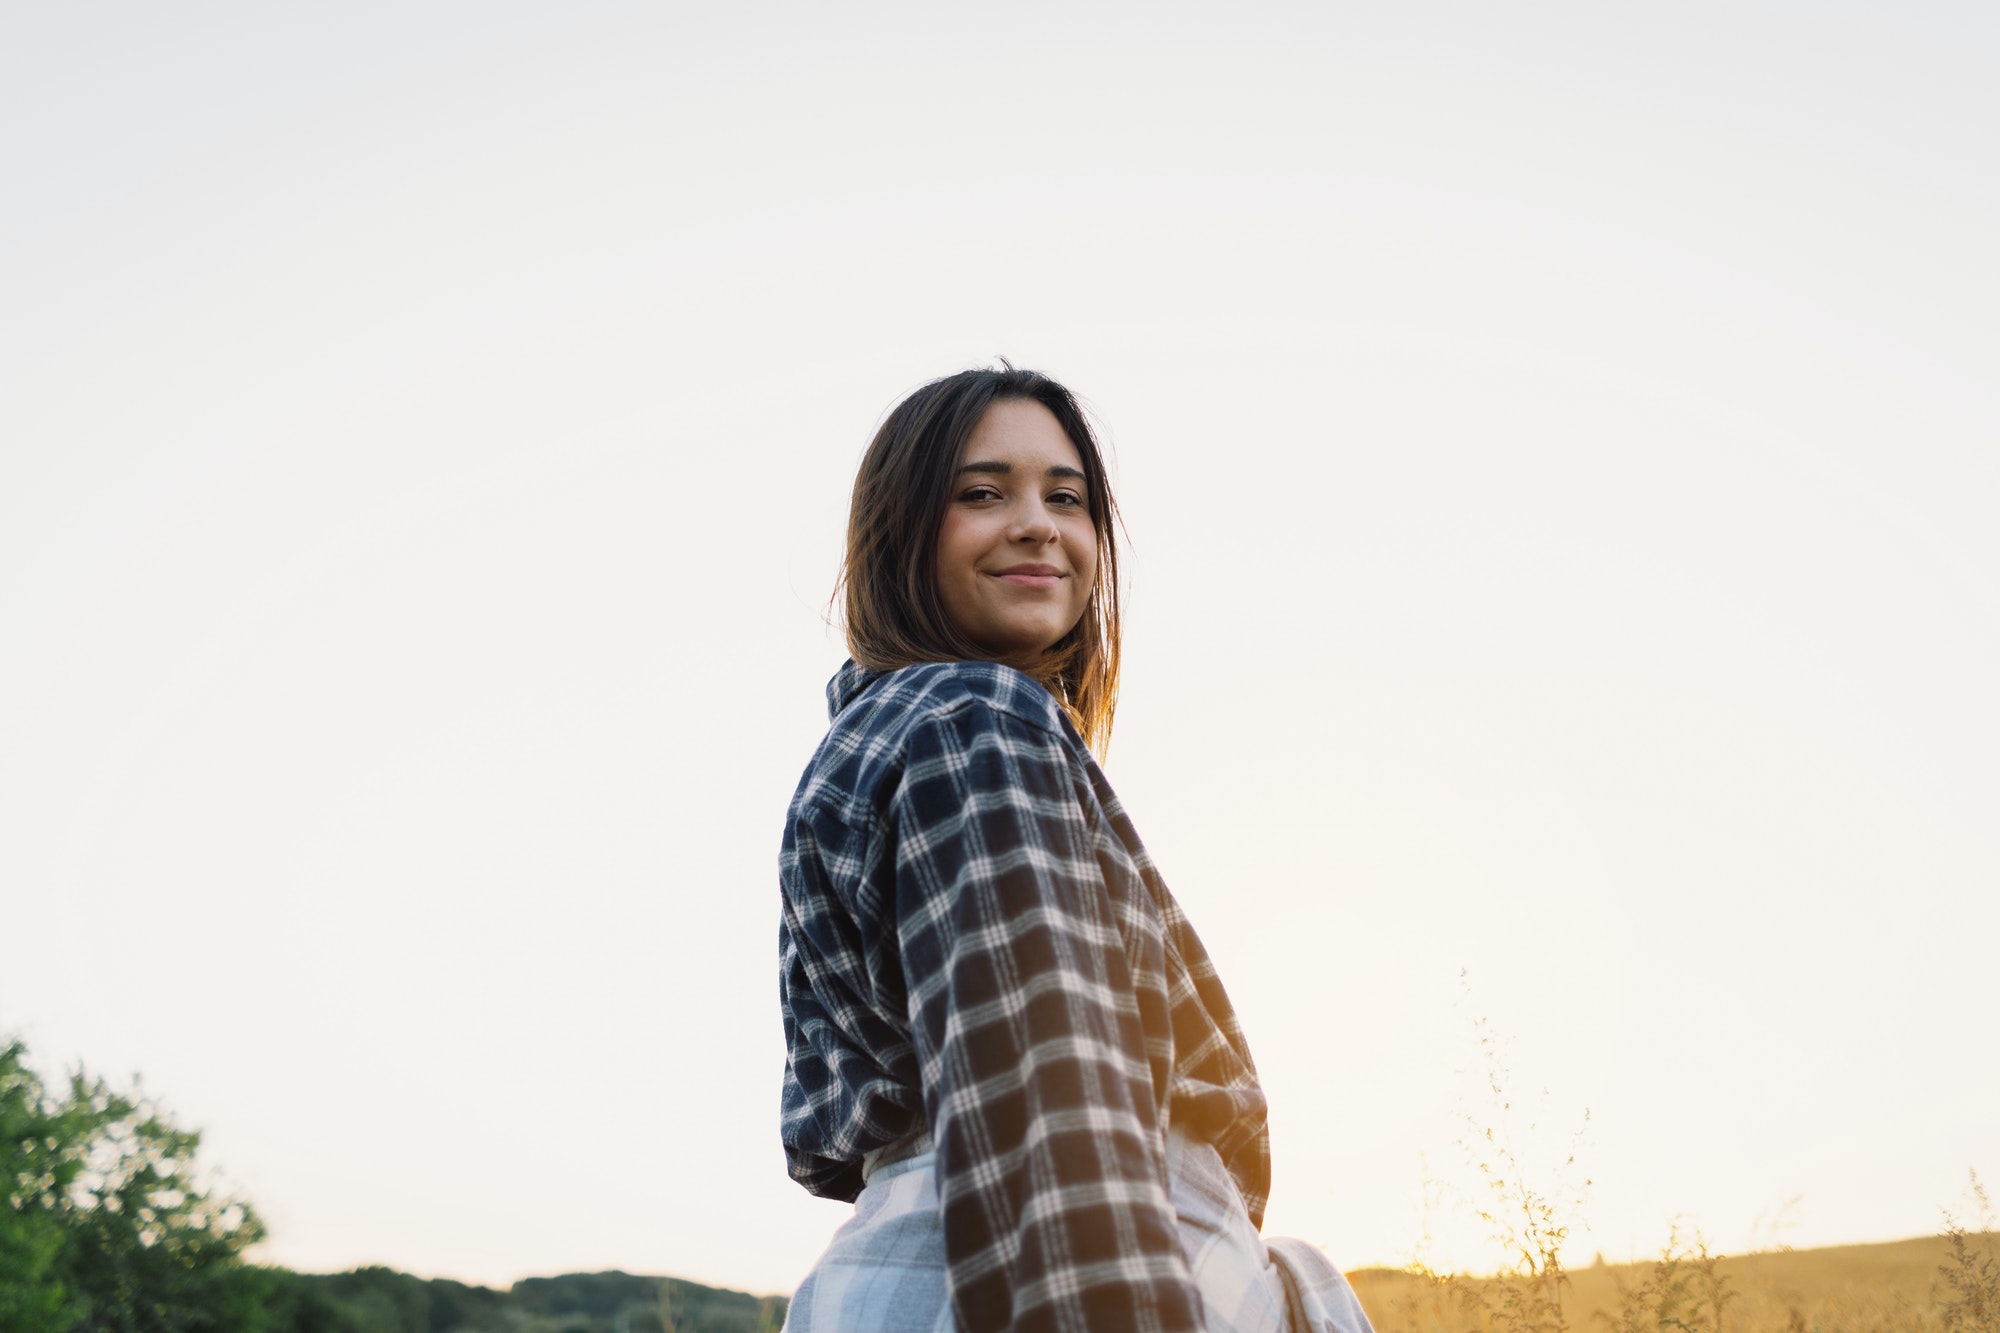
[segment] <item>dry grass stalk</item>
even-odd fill
[[[1969,1191],[1980,1228],[1977,1233],[1969,1232],[1958,1218],[1946,1210],[1944,1234],[1951,1251],[1947,1259],[1938,1269],[1943,1291],[1938,1293],[1938,1316],[1944,1333],[2000,1333],[2000,1258],[1996,1258],[1994,1211],[1989,1197],[1976,1172],[1970,1172]]]

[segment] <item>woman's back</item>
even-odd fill
[[[816,1194],[854,1198],[864,1157],[928,1125],[938,1152],[939,1189],[954,1296],[963,1314],[989,1312],[993,1327],[1032,1326],[1037,1307],[1109,1328],[1165,1317],[1164,1327],[1195,1327],[1185,1311],[1187,1276],[1163,1165],[1168,1124],[1213,1147],[1228,1166],[1254,1225],[1269,1181],[1264,1099],[1234,1014],[1201,946],[1157,875],[1103,775],[1046,689],[1021,672],[992,662],[922,664],[882,675],[848,665],[828,689],[833,724],[794,796],[781,859],[784,910],[781,983],[789,1050],[782,1131],[792,1174]]]

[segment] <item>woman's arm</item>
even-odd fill
[[[1142,887],[1109,884],[1078,789],[1078,770],[1061,735],[971,699],[915,729],[895,805],[897,922],[928,1119],[937,1145],[950,1289],[957,1322],[968,1333],[990,1330],[1192,1333],[1201,1327],[1201,1306],[1183,1258],[1163,1161],[1164,1074],[1171,1060],[1163,997],[1141,997],[1152,967],[1133,956],[1117,895]]]

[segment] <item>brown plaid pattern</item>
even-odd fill
[[[1048,691],[1021,672],[989,662],[936,663],[876,674],[849,662],[827,687],[832,725],[800,782],[787,818],[781,857],[781,1002],[788,1048],[780,1129],[792,1176],[814,1193],[852,1201],[861,1190],[861,1158],[927,1124],[935,1143],[951,1308],[960,1330],[1193,1332],[1202,1312],[1179,1241],[1164,1161],[1167,1125],[1215,1148],[1257,1225],[1270,1183],[1265,1101],[1237,1019],[1206,952],[1156,870],[1104,776]]]

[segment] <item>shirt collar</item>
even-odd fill
[[[827,684],[826,695],[830,720],[847,707],[866,687],[885,673],[881,671],[864,667],[850,659],[835,674]]]

